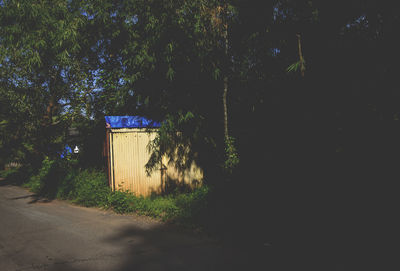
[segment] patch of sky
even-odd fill
[[[368,27],[368,20],[365,14],[362,15],[356,18],[351,22],[346,24],[346,28],[349,29],[356,26],[365,25],[363,26]]]
[[[110,13],[110,18],[111,18],[113,22],[117,22],[116,18],[117,18],[118,13],[115,11]]]
[[[30,87],[34,86],[34,83],[32,81],[28,80],[26,80],[26,83],[28,87]]]
[[[8,78],[8,82],[12,85],[23,88],[26,87],[30,87],[34,85],[32,81],[29,80],[25,77],[17,75],[19,74],[15,74],[11,76],[13,77]]]
[[[111,44],[111,40],[107,40],[101,39],[96,42],[96,45],[92,46],[91,49],[92,52],[96,52],[100,47],[101,49],[103,45],[109,45]],[[104,55],[104,49],[103,49],[97,54]]]
[[[3,56],[3,58],[2,62],[0,58],[1,63],[0,61],[0,67],[11,65],[11,61],[9,57],[7,56]]]
[[[133,25],[138,23],[138,16],[136,15],[132,15],[134,16],[130,16],[125,19],[125,23],[129,25]]]
[[[124,71],[125,73],[127,68],[125,64],[124,66],[122,62],[122,57],[119,62],[120,62],[122,69],[123,73]]]
[[[81,15],[85,16],[88,20],[93,20],[95,18],[95,14],[90,14],[85,10],[81,8],[80,11],[81,11]]]
[[[68,81],[68,77],[67,79],[68,75],[68,71],[66,69],[62,69],[60,72],[60,75],[64,83],[67,83]]]
[[[61,113],[64,114],[65,114],[71,111],[72,109],[71,110],[71,105],[69,104],[69,100],[65,98],[63,98],[59,100],[60,105],[62,106],[62,110]]]
[[[286,11],[281,7],[280,3],[278,3],[274,6],[273,11],[273,20],[276,21],[281,18],[282,19],[286,19],[287,17],[287,11]]]
[[[100,78],[100,76],[101,70],[98,69],[96,70],[91,71],[91,72],[93,79],[93,92],[95,93],[99,92],[103,90],[103,88],[102,88],[98,85],[98,81]]]
[[[280,49],[278,48],[270,48],[271,55],[275,57],[279,55],[280,51]]]

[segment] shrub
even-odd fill
[[[18,168],[13,168],[11,169],[1,170],[0,173],[0,177],[3,178],[7,179],[9,180],[12,175],[17,173],[20,169]]]
[[[201,216],[204,212],[207,206],[207,198],[209,191],[208,187],[205,186],[184,194],[177,194],[165,196],[157,196],[149,198],[138,197],[131,193],[118,191],[111,192],[108,197],[108,207],[113,209],[116,213],[130,213],[134,212],[140,215],[144,215],[162,219],[164,221],[176,222],[188,226],[193,226],[200,221]]]
[[[52,160],[47,157],[45,157],[37,174],[32,174],[28,181],[22,185],[28,188],[32,191],[42,196],[45,196],[49,198],[55,198],[56,196],[60,181],[63,179],[67,172],[68,168],[64,161],[60,160]]]
[[[75,188],[75,179],[79,173],[79,170],[70,168],[70,169],[65,176],[61,182],[60,182],[56,196],[56,198],[62,199],[66,199],[70,200],[73,199],[73,195]]]
[[[115,212],[120,213],[127,213],[134,212],[135,210],[134,205],[135,207],[135,201],[136,199],[133,194],[131,194],[124,192],[119,191],[115,191],[111,193],[110,193],[108,197],[108,207],[113,209]]]
[[[110,193],[110,189],[107,184],[108,182],[105,174],[101,172],[94,170],[84,170],[79,172],[75,175],[74,173],[67,175],[59,189],[58,194],[58,198],[65,198],[73,200],[75,202],[85,206],[91,206],[108,207],[108,198]]]
[[[154,217],[162,218],[164,220],[170,219],[172,217],[176,214],[178,210],[173,198],[171,197],[164,197],[144,198],[142,197],[137,199],[135,207],[137,213]]]
[[[13,184],[20,185],[26,181],[33,173],[33,168],[27,165],[26,165],[19,167],[1,171],[0,176],[0,177],[5,178],[8,182]]]
[[[176,196],[175,202],[179,212],[176,216],[178,220],[184,223],[190,223],[199,222],[200,219],[207,207],[209,193],[209,189],[207,186],[203,186],[198,188],[192,192],[183,194],[180,194]]]

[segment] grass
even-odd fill
[[[89,207],[99,207],[105,209],[110,209],[120,214],[133,213],[148,216],[159,219],[163,221],[179,224],[189,227],[198,227],[200,219],[207,207],[207,199],[209,192],[209,188],[204,186],[190,192],[148,197],[136,196],[132,193],[117,191],[111,191],[108,185],[108,181],[106,175],[102,171],[94,169],[79,169],[73,161],[59,160],[52,160],[47,158],[43,160],[41,168],[34,170],[28,167],[24,167],[0,172],[0,176],[11,182],[20,185],[41,196],[52,199],[57,199],[68,200],[79,205]],[[20,180],[28,180],[23,182]]]

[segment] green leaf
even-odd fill
[[[287,72],[291,72],[296,71],[299,69],[300,65],[300,61],[296,62],[290,65],[286,70]]]

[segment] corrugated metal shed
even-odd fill
[[[147,148],[149,142],[156,137],[157,129],[160,124],[141,117],[125,116],[105,116],[107,129],[106,144],[106,152],[108,157],[109,183],[113,190],[126,191],[132,192],[137,195],[148,196],[154,193],[159,194],[165,191],[166,185],[172,182],[189,185],[191,187],[200,185],[203,177],[202,170],[194,165],[186,172],[180,173],[172,166],[167,164],[165,158],[160,163],[160,168],[153,171],[149,177],[146,173],[145,165],[151,156]]]

